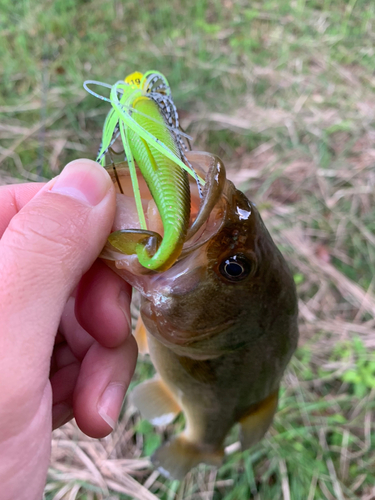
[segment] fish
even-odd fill
[[[140,265],[136,255],[123,255],[108,242],[100,255],[110,267],[141,293],[140,317],[135,334],[139,346],[148,351],[156,370],[156,376],[136,386],[129,399],[139,410],[142,416],[155,425],[168,425],[182,412],[186,422],[184,430],[158,448],[151,458],[154,465],[168,478],[181,480],[194,467],[201,463],[220,466],[224,457],[224,440],[233,426],[239,424],[242,449],[248,449],[261,440],[271,425],[277,407],[280,382],[298,342],[298,311],[296,291],[292,273],[268,231],[255,204],[227,178],[224,164],[219,157],[207,152],[191,151],[186,154],[195,171],[205,180],[202,199],[191,180],[191,217],[181,253],[171,267],[163,272],[149,270]],[[138,222],[126,166],[123,162],[116,169],[125,194],[117,193],[117,211],[113,231],[134,227]],[[140,192],[150,229],[163,233],[162,223],[154,202],[144,181],[140,178]]]

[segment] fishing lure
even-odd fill
[[[185,145],[183,139],[186,135],[180,130],[177,111],[173,102],[168,81],[160,72],[150,71],[143,74],[136,72],[112,86],[101,84],[111,89],[109,100],[88,88],[87,84],[100,84],[100,82],[86,81],[84,87],[92,94],[111,103],[112,107],[106,118],[103,128],[102,141],[97,159],[104,167],[106,154],[119,136],[121,137],[133,187],[134,195],[141,229],[115,231],[109,237],[110,244],[124,254],[137,254],[139,262],[148,269],[158,271],[165,271],[175,262],[181,252],[187,232],[190,218],[190,192],[187,172],[195,177],[200,188],[205,182],[197,176],[184,153]],[[156,232],[148,231],[142,205],[134,159],[147,184],[161,216],[164,230],[163,238]]]

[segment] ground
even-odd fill
[[[135,70],[157,69],[168,77],[184,128],[195,138],[194,148],[207,150],[222,156],[230,178],[256,202],[269,230],[292,267],[299,296],[301,342],[284,380],[279,410],[268,436],[249,452],[239,452],[236,431],[229,437],[226,462],[218,471],[203,466],[190,473],[184,482],[170,482],[151,469],[147,457],[165,437],[183,426],[181,419],[161,432],[140,419],[134,408],[126,407],[114,434],[100,441],[88,439],[71,423],[54,433],[53,453],[46,493],[46,499],[234,500],[375,499],[375,429],[374,425],[375,361],[373,354],[375,314],[374,277],[375,259],[375,132],[373,127],[375,110],[375,4],[369,0],[298,0],[166,2],[158,6],[151,0],[129,2],[117,0],[16,2],[0,0],[0,177],[2,182],[51,178],[72,158],[95,157],[108,104],[87,95],[81,85],[86,78],[113,83]],[[151,375],[152,368],[147,360],[139,363],[134,383]]]

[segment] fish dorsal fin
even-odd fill
[[[172,422],[181,411],[181,409],[170,390],[168,388],[160,378],[153,378],[142,383],[135,387],[133,391],[130,394],[130,400],[139,410],[143,418],[144,418],[154,425],[166,425]]]
[[[224,449],[216,450],[201,446],[191,442],[182,434],[178,436],[158,449],[151,458],[152,462],[166,478],[173,479],[182,480],[189,471],[194,467],[203,462],[210,465],[217,466],[221,465],[224,455]]]
[[[134,336],[136,340],[139,354],[144,355],[148,353],[149,353],[148,343],[147,338],[147,333],[146,328],[141,317],[142,316],[139,316],[134,331]]]
[[[260,441],[270,426],[277,408],[278,400],[278,389],[262,401],[252,406],[240,420],[241,440],[242,449],[248,449]]]

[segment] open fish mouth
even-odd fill
[[[220,229],[225,220],[227,201],[223,194],[226,181],[225,168],[220,159],[213,155],[203,152],[189,151],[186,155],[196,171],[206,182],[202,198],[200,198],[196,185],[191,181],[191,218],[189,228],[180,254],[170,269],[161,273],[156,273],[141,266],[135,256],[123,254],[108,242],[104,248],[100,256],[107,261],[111,261],[110,267],[113,269],[143,294],[145,294],[145,286],[139,276],[146,276],[150,277],[156,274],[168,278],[179,272],[179,263],[183,262],[190,255],[210,241]],[[121,193],[117,192],[117,203],[115,220],[112,228],[114,232],[132,229],[136,230],[140,229],[129,173],[124,162],[115,166],[116,170],[107,168],[115,184],[121,185]],[[140,176],[139,181],[140,193],[149,231],[163,236],[163,225],[159,214],[144,179]]]

